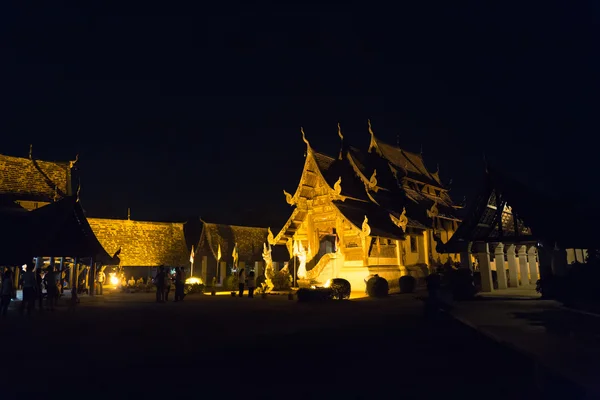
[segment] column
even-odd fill
[[[482,243],[483,249],[477,253],[479,262],[481,278],[481,292],[493,292],[493,285],[491,269],[490,262],[489,245],[486,243]]]
[[[576,261],[580,263],[584,263],[585,262],[585,258],[583,254],[583,250],[581,249],[575,249],[576,259]]]
[[[471,255],[471,251],[472,243],[468,243],[467,248],[466,250],[460,253],[460,258],[461,266],[465,268],[469,268],[472,272],[473,271],[473,267]]]
[[[513,243],[507,246],[506,251],[507,261],[508,265],[510,282],[509,283],[509,287],[518,287],[518,265],[516,255],[515,253],[516,247]]]
[[[400,250],[401,252],[400,246],[400,242],[399,240],[395,240],[396,248],[396,252],[397,264],[399,267],[402,266],[401,259],[401,255]]]
[[[503,243],[498,243],[495,250],[495,260],[497,275],[498,289],[506,289],[507,287],[506,266],[504,252],[504,247]]]
[[[527,246],[523,245],[519,247],[518,254],[519,264],[520,282],[520,286],[526,286],[530,285],[529,276],[528,265],[528,261]]]
[[[553,274],[560,277],[567,275],[567,255],[565,250],[555,247],[552,253],[552,262],[551,262]]]
[[[530,282],[535,285],[538,279],[539,279],[538,275],[537,262],[536,263],[537,250],[535,246],[532,246],[528,251],[528,260],[529,270]]]
[[[569,249],[566,249],[567,263],[570,264],[574,263],[576,260],[576,256],[575,249],[571,249],[573,248]]]
[[[429,253],[428,232],[426,229],[424,232],[423,230],[423,242],[424,260],[425,264],[429,267],[430,267]]]
[[[95,291],[96,269],[96,265],[94,257],[91,257],[90,260],[89,281],[89,295],[94,297]]]
[[[225,261],[221,261],[220,264],[219,278],[219,282],[222,286],[223,285],[226,278],[227,264]]]

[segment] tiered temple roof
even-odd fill
[[[217,260],[219,247],[221,251],[221,261],[230,262],[233,260],[233,249],[237,243],[239,260],[245,262],[251,262],[262,261],[263,246],[268,243],[269,228],[240,226],[212,223],[208,223],[202,220],[203,228],[197,248],[197,253],[202,251],[202,249],[208,249],[211,255]],[[274,261],[288,261],[290,257],[285,246],[274,246],[272,256]]]
[[[598,242],[598,233],[589,231],[586,227],[593,226],[595,232],[597,224],[589,222],[589,217],[584,216],[571,204],[567,204],[537,193],[523,184],[502,174],[498,171],[487,166],[479,194],[472,203],[464,220],[455,233],[447,243],[438,242],[437,251],[443,253],[456,253],[467,249],[468,243],[475,242],[534,243],[543,242],[548,246],[566,248],[593,248]]]
[[[367,151],[362,151],[358,148],[344,144],[338,158],[316,151],[304,137],[307,148],[307,158],[300,185],[293,196],[289,195],[288,202],[295,205],[299,198],[309,198],[314,190],[314,176],[321,175],[333,193],[332,202],[345,218],[360,229],[366,215],[373,235],[392,238],[403,238],[405,231],[393,221],[392,216],[397,219],[404,214],[408,219],[407,228],[426,229],[432,227],[434,217],[458,221],[456,214],[456,208],[448,194],[448,189],[441,183],[438,172],[432,173],[426,169],[422,156],[382,142],[371,132],[371,142]],[[307,212],[303,207],[296,207],[288,221],[274,240],[281,245],[298,229]],[[313,170],[313,160],[317,170]]]

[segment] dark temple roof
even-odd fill
[[[455,233],[447,243],[438,243],[438,252],[447,253],[463,251],[469,242],[481,241],[486,242],[523,243],[542,241],[551,246],[557,245],[563,248],[590,248],[598,245],[598,234],[593,230],[584,229],[588,225],[598,226],[577,212],[576,208],[534,191],[525,185],[489,167],[482,182],[480,193],[469,208],[466,217]],[[519,228],[515,230],[515,218]]]
[[[21,265],[38,256],[67,257],[94,257],[96,261],[108,265],[118,264],[118,258],[113,259],[102,246],[94,234],[85,216],[80,204],[73,195],[46,206],[29,212],[23,210],[5,209],[0,210],[0,219],[3,229],[0,230],[0,242],[2,246],[0,253],[0,264],[13,265]]]
[[[233,259],[233,248],[237,242],[239,261],[250,262],[263,261],[262,255],[263,247],[267,242],[268,232],[268,228],[256,227],[250,227],[209,223],[203,221],[203,230],[196,250],[200,252],[207,247],[216,260],[219,247],[220,245],[221,253],[221,261],[231,262]],[[273,246],[272,255],[273,261],[288,261],[290,258],[284,246]]]
[[[345,201],[334,201],[335,205],[346,218],[357,227],[361,229],[366,215],[368,219],[368,224],[371,229],[371,236],[378,236],[387,238],[404,239],[404,231],[392,222],[389,212],[373,203],[358,202],[353,200],[348,199]]]
[[[318,152],[314,151],[312,153],[319,169],[328,184],[333,188],[338,179],[341,177],[341,181],[342,195],[356,199],[368,201],[368,198],[365,192],[364,184],[358,176],[354,172],[351,166],[348,162],[346,158],[340,160]]]
[[[71,195],[71,172],[69,162],[52,162],[26,158],[8,156],[0,154],[0,194],[13,195],[16,199],[33,201],[50,202],[63,197]]]

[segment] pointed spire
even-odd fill
[[[397,140],[397,147],[400,147],[400,136],[398,133],[396,138]]]
[[[370,119],[368,119],[368,129],[371,136],[374,136],[374,132],[373,132]]]
[[[485,153],[485,151],[483,154],[483,158],[485,170],[486,175],[488,172],[489,174],[488,165],[487,159]]]
[[[338,136],[339,136],[341,140],[341,144],[340,151],[338,158],[340,160],[342,160],[343,156],[343,140],[344,138],[341,129],[341,127],[339,121],[337,125],[338,127]]]
[[[80,195],[81,183],[79,178],[78,181],[78,186],[76,194],[76,202],[79,202],[80,200]]]
[[[307,139],[306,138],[305,133],[303,129],[303,126],[302,128],[301,126],[300,131],[301,129],[302,139],[307,146],[310,147],[310,145]]]
[[[130,219],[131,215],[130,208],[128,208],[127,211],[127,220],[130,220],[131,218]]]
[[[370,119],[368,119],[368,130],[370,134],[370,142],[368,150],[368,153],[371,153],[372,149],[375,148],[377,149],[377,146],[372,128]]]
[[[34,145],[30,144],[29,153],[29,159],[32,159],[32,146]]]
[[[439,174],[440,170],[439,164],[438,162],[436,166],[437,170],[436,168],[436,173]]]

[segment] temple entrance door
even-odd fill
[[[336,236],[334,235],[326,235],[320,238],[318,258],[319,259],[324,255],[328,253],[334,253],[335,251],[335,242]]]

